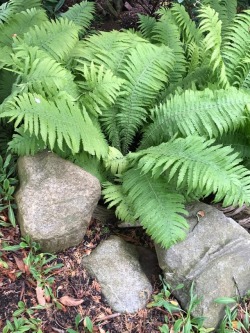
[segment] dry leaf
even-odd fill
[[[99,332],[101,333],[105,333],[106,331],[100,327],[99,328]]]
[[[14,255],[13,254],[14,259],[19,270],[23,273],[24,273],[26,272],[25,265],[22,259],[20,259]]]
[[[84,300],[75,299],[69,296],[64,296],[59,299],[59,300],[63,305],[68,306],[76,306],[80,305],[83,301]]]
[[[46,305],[46,301],[44,295],[44,291],[41,286],[37,286],[36,289],[36,294],[39,305],[45,306]]]
[[[201,217],[204,217],[205,216],[205,212],[201,210],[202,211],[198,211],[197,215]]]

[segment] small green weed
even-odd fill
[[[83,319],[80,314],[76,314],[78,315],[75,318],[75,329],[69,328],[68,330],[67,328],[67,333],[79,333],[79,325],[83,320],[84,332],[88,333],[92,333],[93,331],[93,324],[90,318],[87,316]]]
[[[0,154],[0,226],[6,227],[10,225],[10,224],[5,222],[8,220],[11,224],[14,228],[16,226],[16,222],[14,212],[14,210],[16,207],[13,200],[13,194],[15,190],[15,186],[19,183],[15,177],[15,169],[16,169],[14,160],[12,155],[8,155],[4,160]],[[5,214],[5,212],[8,212],[8,218]]]
[[[34,310],[44,308],[40,306],[33,307],[31,308],[27,308],[24,302],[20,301],[19,303],[18,301],[18,308],[13,314],[13,318],[11,321],[9,320],[6,321],[6,325],[3,329],[3,333],[20,333],[30,331],[37,333],[43,333],[41,329],[41,327],[42,321],[39,319],[34,317]]]
[[[161,279],[163,284],[163,288],[161,292],[154,296],[154,301],[149,304],[148,307],[163,307],[169,313],[169,317],[165,315],[165,324],[159,328],[160,332],[165,333],[171,333],[169,332],[178,333],[191,333],[195,332],[200,333],[208,333],[214,331],[214,328],[206,328],[202,327],[205,317],[196,317],[194,319],[191,315],[192,312],[196,307],[199,304],[200,300],[194,293],[194,284],[192,283],[190,290],[190,302],[187,311],[182,310],[179,306],[177,302],[170,299],[173,291],[183,288],[183,284],[178,285],[174,290],[166,282],[164,279]]]

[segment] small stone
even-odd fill
[[[34,156],[26,156],[18,158],[18,172],[20,183],[20,187],[15,196],[18,210],[17,213],[17,219],[20,226],[22,236],[29,235],[31,239],[39,243],[43,252],[58,252],[70,247],[78,245],[82,240],[90,221],[101,194],[101,187],[99,181],[93,176],[74,164],[59,157],[55,154],[50,152],[45,151]]]
[[[87,269],[87,271],[97,279],[101,287],[103,293],[112,309],[119,312],[133,313],[145,307],[152,293],[152,287],[141,266],[139,260],[140,256],[135,246],[128,243],[116,236],[112,236],[97,246],[97,247],[88,257],[84,257],[82,261],[83,267]]]

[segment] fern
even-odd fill
[[[78,41],[78,34],[80,27],[77,26],[72,22],[66,19],[60,19],[60,20],[48,22],[48,21],[39,26],[36,26],[28,31],[28,33],[25,33],[21,42],[26,44],[30,46],[36,46],[40,49],[46,52],[51,56],[58,62],[63,62],[65,58],[67,58],[69,54],[74,47]]]
[[[155,18],[150,16],[146,16],[144,15],[138,14],[139,20],[139,27],[142,34],[144,38],[151,40],[151,39],[153,35],[153,31],[155,27],[156,22],[157,22]]]
[[[35,134],[31,135],[31,134],[27,129],[26,132],[22,126],[15,130],[15,132],[13,135],[12,140],[9,141],[8,145],[8,149],[9,149],[14,153],[18,154],[20,156],[29,155],[33,155],[46,148],[46,146],[44,142],[40,136],[36,136]]]
[[[156,23],[152,32],[152,39],[151,37],[152,42],[162,43],[169,47],[169,48],[173,50],[175,58],[175,64],[173,70],[171,74],[170,81],[172,83],[176,83],[180,81],[186,71],[186,63],[183,46],[181,42],[178,27],[174,23],[170,14],[165,19],[160,21]]]
[[[176,184],[177,188],[187,188],[187,193],[197,193],[206,196],[214,192],[216,202],[223,201],[224,206],[234,205],[246,203],[250,203],[250,171],[239,164],[241,160],[231,147],[217,145],[213,145],[215,140],[206,140],[206,138],[195,136],[189,136],[185,138],[175,139],[155,147],[151,147],[136,153],[131,153],[129,158],[131,162],[136,164],[143,174],[150,174],[157,179],[163,176],[169,181],[176,175],[178,177]]]
[[[24,33],[25,33],[32,27],[37,27],[47,20],[46,14],[44,10],[32,8],[14,15],[8,20],[8,24],[0,25],[0,46],[2,47],[6,45],[10,46],[17,37],[22,37]]]
[[[52,58],[48,56],[45,52],[43,52],[36,47],[32,47],[22,44],[14,48],[13,61],[13,71],[19,74],[17,87],[20,93],[28,92],[33,93],[40,94],[45,98],[50,98],[58,94],[63,91],[68,93],[71,98],[78,96],[78,92],[77,87],[74,82],[74,76],[66,69]]]
[[[109,209],[115,206],[117,207],[115,211],[117,218],[125,222],[131,223],[135,223],[136,221],[134,210],[131,201],[130,203],[128,197],[126,194],[122,186],[123,185],[115,185],[109,182],[104,182],[103,185],[102,183],[103,187],[102,193],[105,200],[105,203],[108,203],[108,207]]]
[[[138,44],[137,48],[132,50],[124,62],[124,68],[120,70],[126,80],[123,86],[126,95],[118,99],[118,104],[122,111],[117,115],[118,125],[121,131],[122,152],[126,153],[135,136],[136,132],[143,123],[146,112],[145,108],[151,106],[157,95],[160,89],[164,87],[168,77],[168,73],[172,70],[174,61],[173,55],[170,49],[165,46],[157,46],[145,44]]]
[[[197,28],[194,21],[192,21],[185,9],[185,7],[178,4],[174,4],[171,10],[172,15],[176,22],[181,34],[181,39],[183,43],[187,44],[191,43],[195,43],[197,45],[201,44],[200,43],[200,42],[203,38],[201,31]]]
[[[105,71],[103,66],[98,67],[92,62],[90,66],[87,66],[87,64],[83,64],[83,66],[76,68],[79,74],[82,74],[83,80],[78,79],[78,85],[85,92],[81,99],[81,102],[89,112],[95,115],[102,114],[102,111],[107,108],[114,104],[120,92],[120,88],[124,81],[119,78],[114,76],[110,70]]]
[[[183,196],[170,188],[164,178],[153,179],[149,174],[141,174],[139,170],[135,169],[132,169],[124,173],[122,187],[125,191],[127,193],[128,199],[133,205],[135,213],[134,218],[138,218],[141,224],[156,242],[167,248],[179,241],[185,238],[188,229],[188,225],[182,214],[187,214],[184,207],[184,203],[185,201]]]
[[[46,145],[47,145],[53,150],[56,141],[60,149],[63,149],[63,140],[74,154],[80,151],[80,143],[82,143],[84,150],[98,157],[105,156],[107,153],[107,148],[105,140],[99,130],[94,126],[89,117],[83,110],[81,111],[72,101],[64,99],[58,99],[53,101],[48,101],[39,95],[28,94],[24,94],[14,98],[15,102],[10,102],[5,106],[4,110],[0,115],[0,117],[8,117],[11,121],[15,120],[14,125],[16,129],[23,120],[24,122],[24,131],[29,131],[31,135],[40,136]],[[94,141],[90,138],[93,136],[96,137]]]
[[[135,34],[128,31],[126,32],[113,31],[109,32],[101,32],[100,34],[91,36],[79,47],[74,56],[78,59],[79,64],[84,60],[84,62],[89,61],[90,63],[93,61],[97,64],[102,65],[111,70],[112,70],[113,74],[117,75],[123,63],[129,52],[133,49],[139,44],[144,43],[142,44],[148,43],[146,40],[140,37]]]
[[[188,90],[180,95],[178,94],[174,96],[165,103],[155,107],[152,114],[153,122],[145,131],[143,139],[141,144],[141,148],[146,148],[168,140],[176,133],[183,136],[188,136],[196,133],[210,137],[217,137],[230,130],[239,128],[245,121],[246,116],[245,111],[246,106],[250,101],[250,95],[243,91],[238,90],[234,87],[227,90],[212,91],[208,89],[204,91],[196,91]]]
[[[10,8],[15,12],[17,13],[18,12],[24,11],[28,9],[37,8],[35,9],[40,9],[42,5],[41,4],[41,0],[24,0],[26,1],[20,0],[10,0],[9,3]]]
[[[1,69],[3,70],[0,70],[0,103],[2,103],[6,97],[7,98],[12,92],[12,87],[15,82],[17,78],[14,74],[9,71],[5,70]]]
[[[13,14],[14,13],[13,9],[9,5],[9,3],[5,2],[7,3],[3,3],[0,7],[0,25],[3,24],[3,23],[8,21]]]
[[[225,36],[222,51],[222,55],[226,65],[226,72],[230,83],[237,86],[241,85],[245,86],[244,82],[250,70],[250,64],[249,66],[250,56],[250,37],[249,33],[250,19],[250,10],[237,15],[234,20],[232,25],[228,28],[228,32]]]
[[[210,63],[213,67],[214,72],[218,69],[218,79],[222,86],[223,87],[228,87],[229,83],[226,74],[226,69],[221,53],[222,38],[221,33],[221,26],[222,24],[218,17],[218,13],[217,13],[211,8],[207,7],[203,7],[200,11],[199,17],[202,19],[200,23],[200,31],[206,35],[204,39],[204,43],[205,51],[207,52],[210,59]]]
[[[228,25],[230,25],[234,18],[236,14],[237,4],[237,0],[203,0],[203,5],[209,5],[219,14],[219,18],[222,22],[222,28],[223,34],[227,29]]]
[[[89,26],[91,21],[93,18],[94,7],[94,3],[85,1],[83,1],[79,4],[76,4],[70,8],[69,8],[67,12],[61,14],[60,16],[74,22],[77,25],[81,27],[81,32],[84,33]]]

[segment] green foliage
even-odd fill
[[[98,177],[104,184],[103,196],[110,207],[116,206],[117,216],[130,223],[138,219],[155,241],[167,247],[184,238],[188,228],[185,218],[185,203],[193,199],[199,200],[211,194],[215,201],[222,201],[224,205],[250,203],[248,161],[250,96],[249,11],[236,14],[235,2],[213,0],[204,2],[198,9],[197,22],[193,21],[183,5],[175,4],[169,9],[163,8],[158,11],[158,18],[139,16],[140,32],[128,31],[101,32],[81,39],[93,16],[93,4],[85,1],[76,5],[56,19],[50,21],[38,1],[20,13],[19,1],[14,0],[6,5],[6,13],[0,16],[0,37],[1,43],[0,58],[0,117],[1,125],[6,131],[12,129],[12,137],[7,148],[18,155],[31,154],[47,148],[83,167]]]

